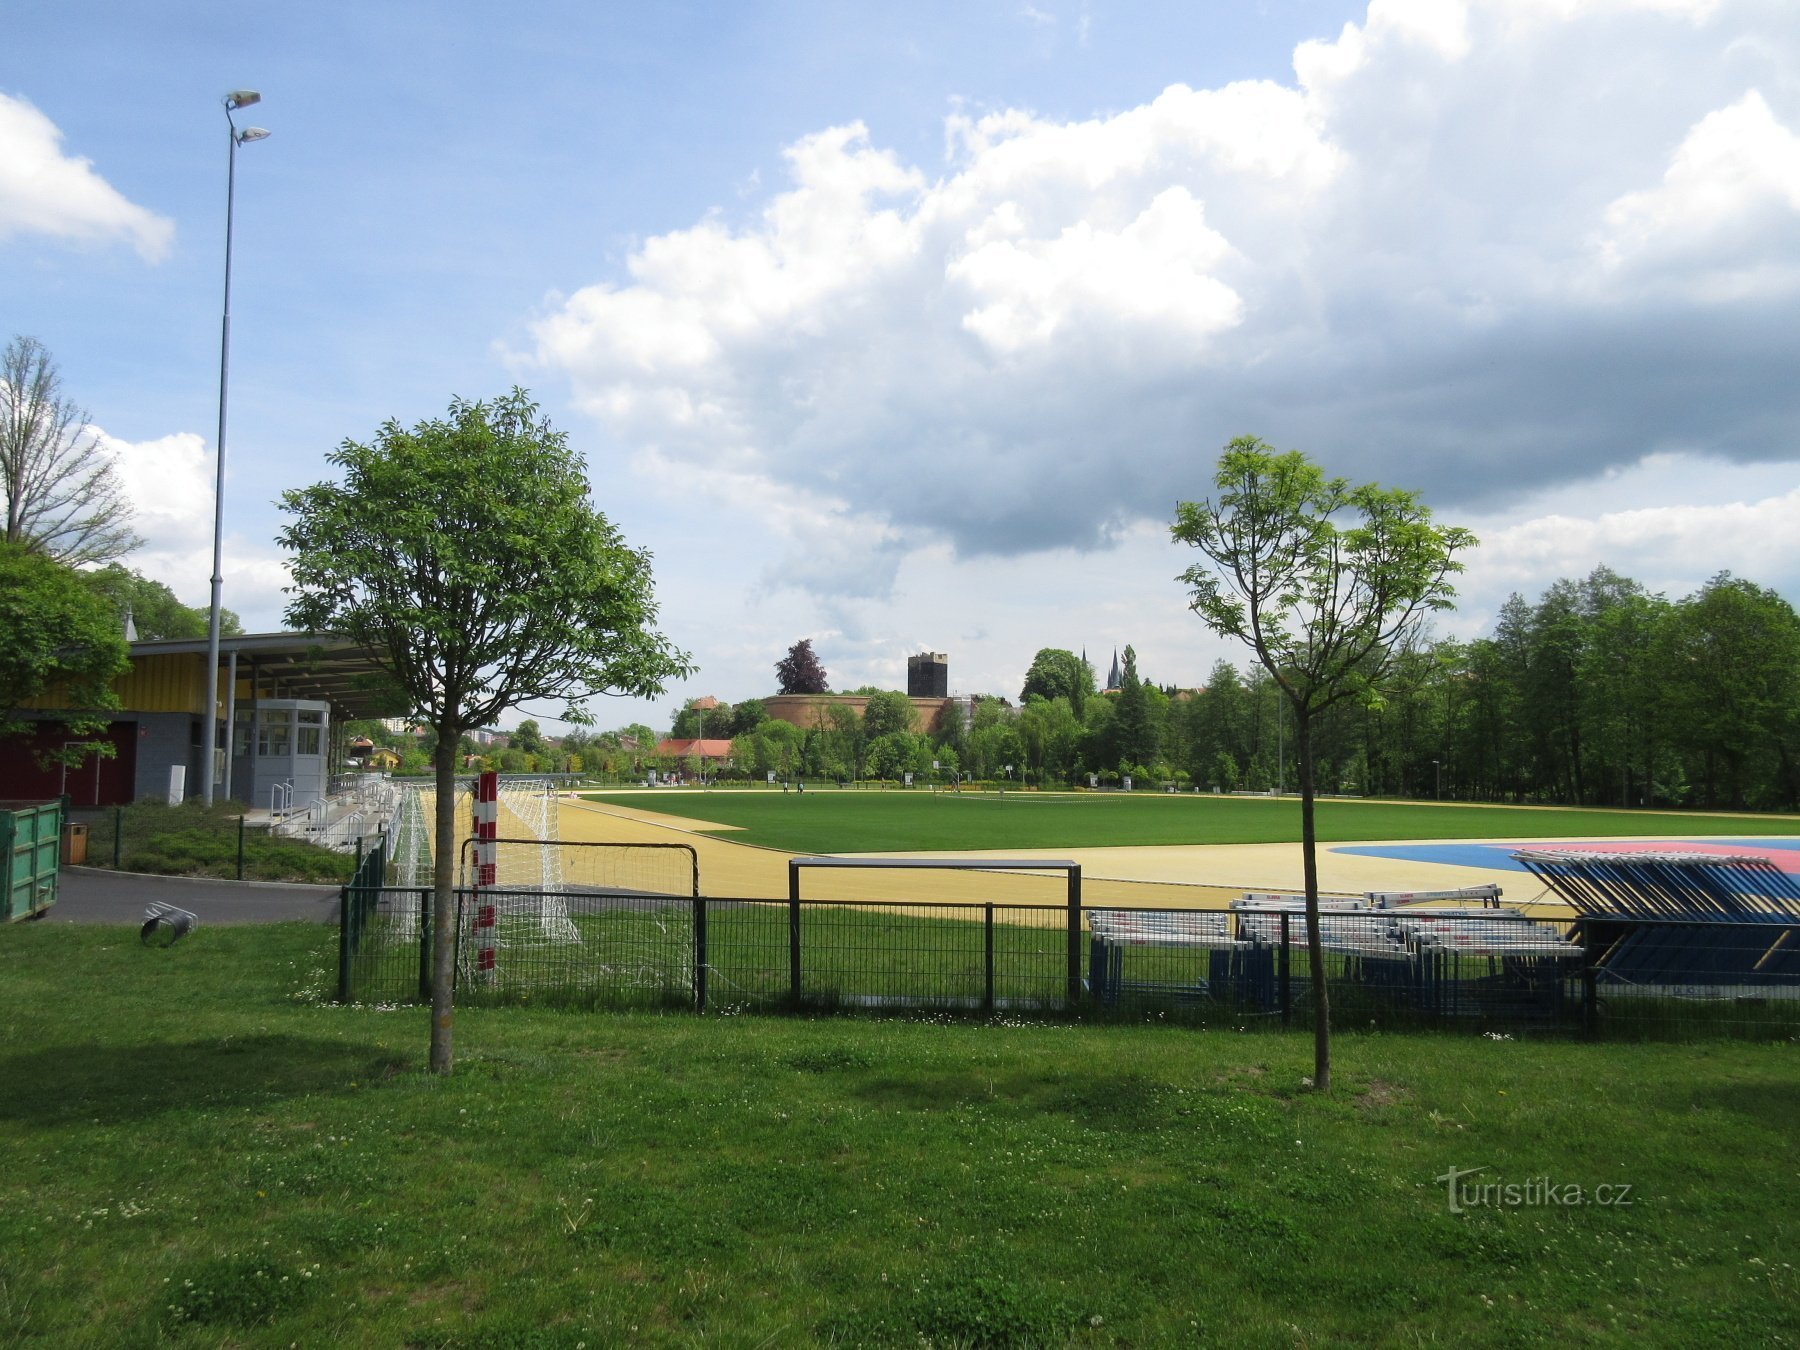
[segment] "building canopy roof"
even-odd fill
[[[267,633],[220,636],[219,648],[222,661],[237,653],[239,679],[255,678],[258,687],[278,689],[278,696],[324,701],[331,705],[336,718],[378,718],[406,713],[404,696],[398,693],[366,648],[348,639],[331,634]],[[156,655],[207,655],[206,638],[145,640],[130,643],[130,654],[134,659]]]

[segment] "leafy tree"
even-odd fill
[[[778,682],[778,691],[782,694],[817,694],[829,692],[827,674],[813,651],[810,639],[802,639],[791,647],[786,656],[775,665]]]
[[[523,755],[539,755],[545,752],[546,746],[539,723],[534,719],[525,719],[509,736],[509,748]]]
[[[1195,781],[1235,791],[1249,757],[1247,738],[1248,708],[1243,682],[1234,665],[1221,659],[1213,665],[1204,687],[1182,706],[1179,717],[1182,735],[1182,761]],[[1231,771],[1228,776],[1221,771],[1222,761],[1231,761]]]
[[[1667,673],[1662,699],[1679,746],[1687,758],[1703,804],[1740,808],[1796,805],[1796,765],[1800,760],[1800,617],[1777,593],[1723,572],[1674,609],[1658,638],[1658,666]]]
[[[1247,643],[1289,703],[1299,761],[1307,930],[1315,1014],[1315,1087],[1322,1092],[1330,1087],[1329,1008],[1319,923],[1314,794],[1314,719],[1341,700],[1375,697],[1396,654],[1412,642],[1426,613],[1449,607],[1458,553],[1475,544],[1473,534],[1458,527],[1437,527],[1416,493],[1328,478],[1300,452],[1280,453],[1248,436],[1229,443],[1213,477],[1217,498],[1178,504],[1172,537],[1200,550],[1211,564],[1191,567],[1179,579],[1189,587],[1191,608],[1215,631]]]
[[[656,732],[643,723],[634,723],[619,729],[615,734],[621,739],[621,743],[630,742],[629,746],[623,747],[631,749],[639,756],[653,754],[659,739]]]
[[[140,639],[159,639],[204,638],[207,633],[209,611],[207,607],[190,607],[180,602],[169,587],[121,564],[111,563],[104,567],[85,571],[82,576],[113,606],[122,629],[125,616],[130,615],[135,632]],[[229,635],[243,632],[239,617],[229,610],[221,610],[221,631]]]
[[[30,728],[15,716],[20,706],[58,689],[65,708],[58,719],[78,738],[102,731],[108,719],[101,715],[120,706],[111,686],[112,678],[129,668],[128,650],[110,609],[76,571],[17,544],[0,542],[0,735],[19,734]],[[91,753],[111,754],[110,743],[81,741],[55,753],[67,763],[78,764]]]
[[[879,691],[869,696],[863,712],[864,734],[871,739],[895,733],[913,733],[917,725],[917,712],[907,694],[896,691]]]
[[[735,710],[731,704],[715,701],[710,707],[702,706],[702,700],[693,700],[677,712],[670,735],[677,739],[728,739],[734,734]]]
[[[929,764],[928,747],[914,734],[904,731],[890,731],[873,738],[868,744],[866,755],[870,775],[880,779],[899,779],[907,772],[921,769]]]
[[[24,546],[72,566],[108,561],[127,553],[141,542],[130,530],[131,509],[112,462],[93,431],[88,413],[63,395],[60,372],[48,352],[36,339],[17,335],[0,355],[0,491],[5,507],[5,542]]]
[[[1009,706],[1004,699],[988,695],[975,695],[972,701],[971,715],[965,731],[970,734],[1000,724],[1006,720]]]
[[[423,421],[409,431],[390,419],[369,445],[347,440],[329,458],[345,478],[283,493],[282,505],[294,517],[278,537],[294,555],[288,621],[304,631],[335,632],[360,642],[410,704],[411,715],[437,730],[431,1070],[446,1074],[452,1067],[452,992],[454,949],[455,748],[465,731],[490,726],[505,712],[531,700],[566,699],[565,721],[590,721],[582,702],[603,691],[648,696],[661,692],[664,680],[691,672],[689,660],[656,631],[649,553],[629,548],[614,525],[591,504],[581,463],[522,389],[490,403],[454,400],[445,419]]]
[[[1095,692],[1095,679],[1092,667],[1072,652],[1064,649],[1045,648],[1038,651],[1027,673],[1020,697],[1021,705],[1032,696],[1048,699],[1065,698],[1078,719],[1082,714],[1086,698]]]
[[[870,738],[863,721],[853,709],[836,701],[820,700],[814,705],[815,728],[807,742],[806,768],[809,772],[839,779],[846,777],[858,778],[862,776],[866,748]]]
[[[1010,722],[996,721],[982,724],[970,733],[963,762],[978,778],[989,779],[1003,776],[1004,766],[1011,764],[1017,774],[1025,763],[1024,743],[1017,728]]]
[[[760,777],[770,771],[786,777],[798,765],[804,739],[801,729],[785,721],[767,719],[751,730],[735,738],[732,745],[732,757],[738,764]]]
[[[748,699],[740,702],[733,708],[732,723],[729,734],[734,737],[749,732],[766,720],[768,716],[765,706],[762,701],[755,699]]]
[[[1113,734],[1116,763],[1148,766],[1156,759],[1158,750],[1156,732],[1151,710],[1148,686],[1138,676],[1134,649],[1128,644],[1124,652],[1124,667],[1114,713]]]
[[[1067,780],[1072,773],[1079,740],[1080,726],[1066,697],[1047,699],[1034,696],[1025,700],[1016,724],[1023,748],[1025,764],[1036,780],[1054,779]]]
[[[933,738],[940,750],[950,750],[959,754],[965,742],[967,727],[962,704],[958,701],[952,700],[945,704],[932,731]]]

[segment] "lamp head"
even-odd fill
[[[251,127],[235,134],[235,140],[240,144],[256,141],[267,138],[271,134],[268,130],[258,127]]]
[[[259,91],[240,89],[228,93],[224,98],[225,107],[229,110],[237,110],[260,102],[261,96]]]

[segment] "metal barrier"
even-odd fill
[[[1080,949],[1073,995],[1068,979],[1069,908],[1052,904],[791,898],[778,901],[657,894],[614,886],[539,892],[506,889],[456,892],[459,942],[468,939],[478,904],[496,910],[496,957],[477,979],[458,954],[458,1002],[732,1010],[851,1009],[1174,1017],[1197,1024],[1246,1028],[1303,1025],[1312,985],[1304,914],[1289,911],[1209,913],[1109,906],[1077,912]],[[1492,1033],[1559,1031],[1604,1034],[1800,1034],[1800,972],[1770,961],[1756,986],[1706,984],[1701,953],[1685,967],[1666,943],[1655,981],[1633,981],[1606,966],[1604,950],[1578,938],[1574,927],[1494,908],[1336,911],[1320,916],[1335,1026],[1448,1027]],[[340,999],[389,1003],[430,996],[430,890],[376,886],[369,858],[345,893],[345,946],[340,968]],[[1758,929],[1764,943],[1800,945],[1800,931]]]

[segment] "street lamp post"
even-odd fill
[[[221,612],[223,496],[224,491],[230,328],[231,269],[236,150],[239,145],[267,138],[270,133],[259,126],[237,130],[231,113],[260,102],[260,93],[252,90],[235,90],[223,98],[229,133],[227,210],[219,392],[211,587],[208,624],[207,685],[202,744],[201,785],[203,801],[209,805],[214,801],[215,761],[218,746],[217,705]],[[230,727],[226,729],[228,748]]]

